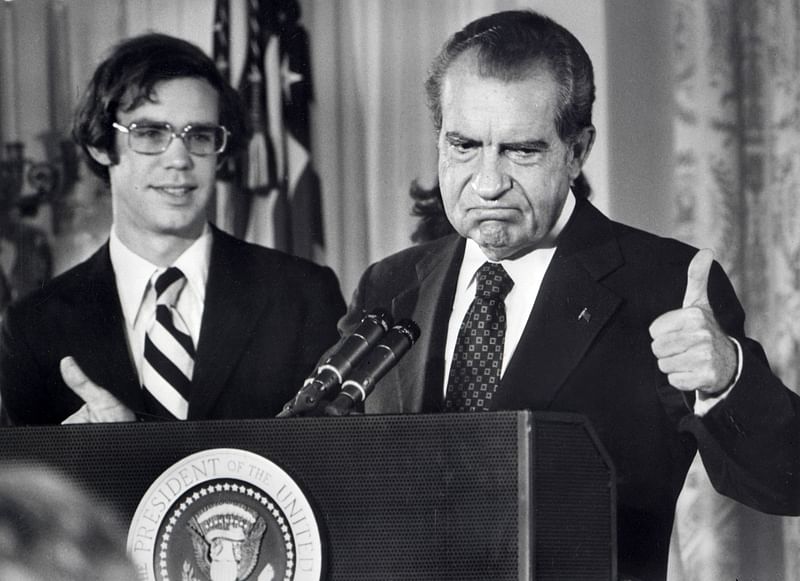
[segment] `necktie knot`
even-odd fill
[[[156,293],[156,303],[159,305],[165,305],[174,307],[180,294],[186,283],[186,278],[180,269],[174,267],[170,267],[157,277],[153,285]]]
[[[478,271],[477,276],[476,298],[493,299],[503,301],[515,284],[501,264],[497,263],[485,262]]]

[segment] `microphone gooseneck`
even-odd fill
[[[292,417],[314,411],[322,401],[326,399],[341,386],[343,381],[355,366],[362,360],[387,332],[392,323],[389,313],[384,309],[378,308],[363,317],[356,329],[342,341],[332,354],[316,369],[314,375],[308,378],[295,396],[285,404],[283,410],[278,414],[278,418]]]

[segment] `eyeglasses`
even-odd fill
[[[128,135],[128,146],[135,152],[147,155],[157,155],[166,151],[174,138],[178,137],[182,140],[190,153],[199,156],[205,156],[221,153],[226,149],[228,132],[224,126],[214,125],[187,125],[178,134],[169,123],[132,123],[127,126],[114,122],[112,124],[113,128]]]

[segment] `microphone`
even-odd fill
[[[340,392],[333,402],[326,406],[325,413],[330,416],[341,416],[348,415],[357,404],[364,402],[374,389],[377,383],[400,359],[408,351],[418,338],[421,331],[415,322],[405,319],[400,321],[388,331],[379,344],[372,350],[364,361],[357,367],[343,384]]]
[[[365,316],[356,328],[325,361],[316,370],[314,376],[308,378],[297,394],[285,404],[283,410],[275,417],[282,418],[291,417],[314,410],[330,390],[339,386],[354,367],[386,333],[391,323],[391,317],[385,309],[377,308]]]

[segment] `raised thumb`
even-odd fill
[[[710,269],[714,259],[713,251],[709,249],[701,249],[694,256],[689,265],[687,273],[687,283],[682,306],[685,308],[691,306],[708,306],[709,304],[707,289]]]

